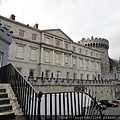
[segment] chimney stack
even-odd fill
[[[38,24],[36,23],[33,27],[38,29]]]
[[[15,16],[16,17],[13,13],[10,17],[11,20],[15,20]]]

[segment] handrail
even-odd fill
[[[1,68],[0,69],[0,83],[8,83],[10,84],[17,99],[21,109],[22,109],[23,114],[26,118],[26,120],[36,120],[40,118],[40,105],[42,94],[42,92],[37,92],[35,89],[23,75],[19,72],[15,66],[10,63],[10,64],[7,65]]]

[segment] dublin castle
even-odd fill
[[[60,29],[52,29],[42,30],[38,29],[38,24],[33,25],[33,27],[28,24],[24,24],[17,21],[15,21],[15,15],[12,14],[9,19],[3,16],[0,16],[0,20],[1,26],[3,26],[7,29],[13,31],[12,39],[12,43],[9,48],[8,59],[8,63],[12,63],[27,79],[32,73],[32,76],[36,77],[41,76],[42,72],[44,73],[44,77],[51,77],[52,74],[54,78],[80,79],[91,80],[120,79],[119,72],[119,62],[120,61],[109,58],[108,52],[109,46],[109,42],[107,39],[101,38],[96,38],[92,36],[91,38],[86,38],[88,39],[82,38],[80,41],[76,42],[73,40]]]

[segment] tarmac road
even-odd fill
[[[102,111],[104,112],[102,113],[105,113],[105,115],[119,115],[120,117],[120,106],[118,107],[107,107],[107,109]]]

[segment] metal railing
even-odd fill
[[[23,114],[26,118],[26,120],[38,120],[36,119],[40,120],[40,107],[37,106],[40,106],[40,100],[42,96],[42,92],[40,92],[38,93],[34,88],[22,75],[12,64],[9,64],[1,68],[0,69],[0,83],[10,83],[11,86],[15,95],[16,96],[21,109],[22,109],[23,113]]]
[[[76,120],[80,119],[85,120],[89,119],[93,120],[93,119],[97,120],[101,120],[103,119],[103,115],[101,110],[96,106],[98,105],[96,99],[91,96],[90,92],[83,88],[84,87],[79,88],[79,90],[76,89],[76,93],[75,91],[71,92],[67,92],[51,93],[44,93],[40,92],[38,93],[34,88],[22,75],[12,64],[9,64],[1,68],[0,69],[0,83],[10,83],[15,95],[17,98],[19,104],[22,109],[23,113],[26,118],[26,120],[47,120],[45,119],[54,120],[64,120],[62,119]]]
[[[78,90],[80,91],[67,92],[49,93],[43,93],[43,95],[41,101],[41,119],[44,120],[48,120],[46,119],[53,120],[79,120],[85,120],[89,119],[93,120],[103,120],[103,116],[102,111],[97,105],[98,105],[96,99],[91,96],[89,92],[85,89],[82,88]]]

